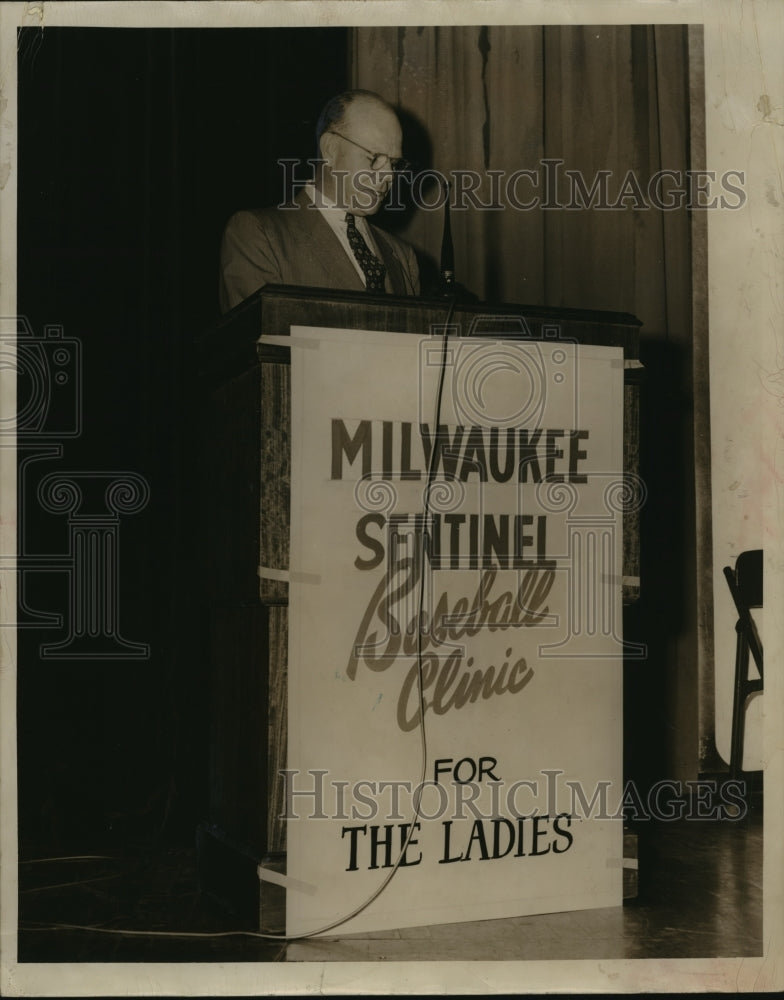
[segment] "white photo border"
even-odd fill
[[[767,196],[782,196],[784,2],[780,0],[558,0],[483,0],[398,2],[394,0],[272,0],[268,2],[143,2],[1,3],[0,12],[0,317],[16,316],[17,83],[16,32],[20,26],[225,27],[445,24],[703,24],[705,52],[706,163],[709,170],[746,169],[747,211],[713,212],[708,219],[708,245],[711,384],[740,351],[745,352],[744,380],[733,388],[741,404],[759,415],[749,440],[749,460],[758,470],[758,491],[754,498],[765,542],[765,606],[783,608],[781,555],[784,379],[784,330],[781,289],[784,217]],[[763,717],[765,775],[763,953],[761,957],[672,960],[326,963],[147,963],[99,964],[17,963],[16,648],[12,629],[0,629],[0,726],[2,822],[0,829],[0,991],[9,996],[167,995],[248,995],[316,993],[463,994],[578,992],[770,991],[784,987],[782,888],[784,884],[784,711],[784,670],[770,669],[765,680],[768,710]],[[13,447],[0,447],[0,544],[4,553],[16,550],[16,461]],[[766,659],[774,665],[782,660],[782,616],[766,618]],[[15,371],[0,370],[0,420],[15,414]],[[4,580],[0,603],[4,621],[15,615],[16,593]],[[713,520],[724,511],[723,480],[713,474]],[[714,462],[719,447],[714,427]],[[770,100],[756,111],[763,94]]]

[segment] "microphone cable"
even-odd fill
[[[441,414],[448,353],[449,331],[457,300],[454,295],[450,301],[441,339],[441,350],[435,407],[434,441],[429,458],[423,501],[421,541],[421,562],[417,611],[417,688],[420,718],[420,742],[422,763],[420,779],[417,789],[419,793],[415,798],[413,816],[407,835],[394,864],[382,882],[370,897],[347,914],[317,929],[293,935],[255,932],[254,936],[269,939],[291,941],[301,940],[325,933],[346,923],[367,909],[384,891],[398,870],[409,846],[421,813],[420,802],[427,769],[428,755],[423,684],[422,642],[425,583],[425,559],[430,537],[429,530],[430,500],[439,452],[438,431]]]

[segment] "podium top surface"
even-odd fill
[[[425,333],[435,324],[444,324],[452,311],[450,321],[463,326],[467,335],[503,338],[553,339],[559,333],[580,343],[623,347],[625,358],[638,358],[640,321],[629,313],[506,303],[487,303],[440,297],[401,297],[363,292],[276,285],[267,285],[226,314],[199,341],[197,346],[203,371],[213,373],[241,370],[257,363],[256,342],[263,332],[287,335],[290,325],[302,325]]]

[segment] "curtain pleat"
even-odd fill
[[[688,167],[688,69],[681,26],[502,26],[354,28],[354,85],[379,92],[402,109],[406,126],[414,123],[414,154],[418,167],[438,171],[468,186],[465,172],[476,172],[481,183],[459,199],[453,190],[452,226],[457,279],[485,300],[634,312],[644,322],[646,333],[665,338],[689,327],[688,217],[684,208],[666,212],[635,206],[637,188],[649,202],[648,181],[660,169],[683,171]],[[443,224],[442,209],[408,212],[398,231],[437,265]],[[566,171],[578,172],[588,189],[607,170],[607,192],[611,205],[623,189],[629,193],[620,209],[562,209],[574,192]],[[437,204],[435,182],[419,191],[430,205]],[[547,208],[545,184],[548,172],[558,178]],[[510,194],[508,182],[520,170],[534,171],[538,182],[520,175]],[[535,208],[519,205],[538,198]]]

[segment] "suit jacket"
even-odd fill
[[[295,207],[239,211],[230,218],[224,233],[221,250],[220,306],[224,313],[268,283],[298,285],[349,290],[364,290],[364,285],[352,262],[329,225],[304,191],[300,191],[294,200]],[[420,290],[418,266],[412,247],[372,225],[372,234],[387,270],[385,282],[387,292],[399,295],[418,295]]]

